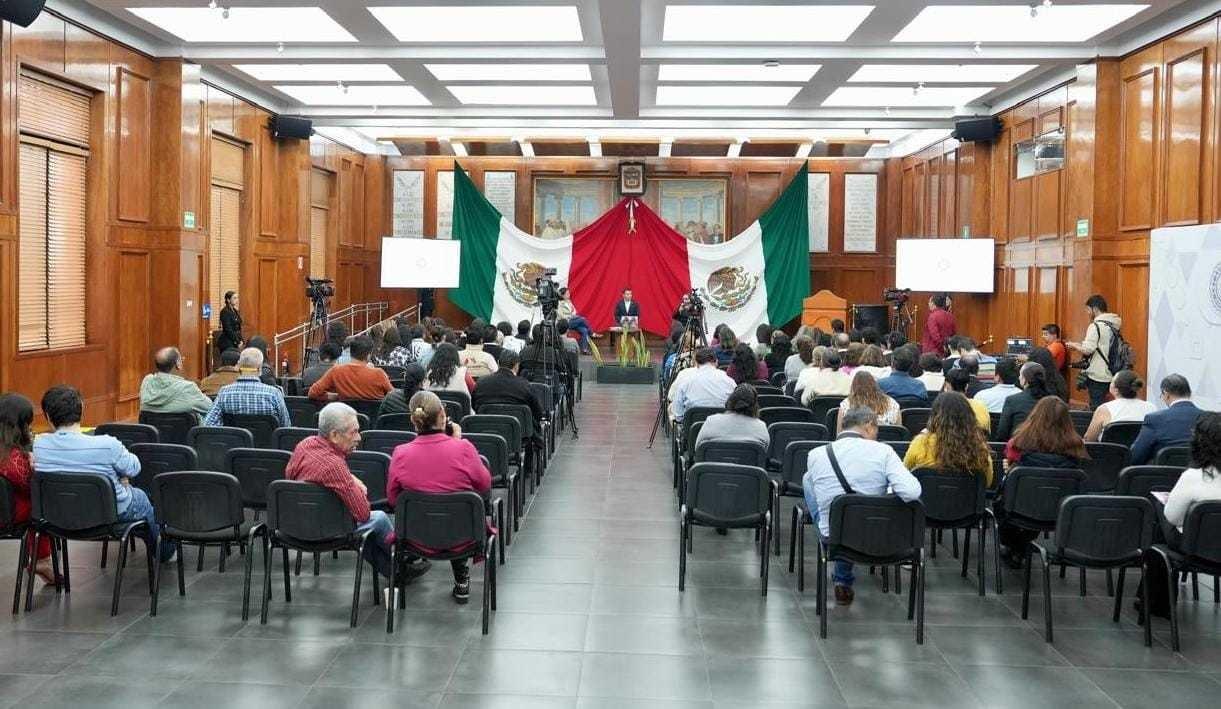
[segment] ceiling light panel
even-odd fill
[[[589,66],[585,64],[425,64],[426,68],[440,81],[542,81],[587,82],[592,80]]]
[[[952,107],[964,105],[992,90],[994,87],[925,87],[917,91],[907,87],[881,87],[843,86],[835,90],[821,105],[831,107]]]
[[[787,106],[801,88],[797,86],[726,86],[706,85],[688,86],[658,85],[655,105],[662,106]]]
[[[878,65],[863,65],[848,81],[854,83],[899,83],[916,84],[920,82],[969,84],[988,83],[1007,83],[1036,68],[1038,65],[976,64],[944,65]]]
[[[404,79],[388,65],[384,64],[236,64],[235,68],[257,80],[272,82],[288,81],[293,82],[343,81],[348,82],[368,82],[372,81],[391,82],[400,82]]]
[[[844,42],[872,11],[873,5],[666,5],[662,41],[673,42],[758,42],[763,43],[786,42]]]
[[[808,82],[819,69],[821,65],[785,65],[770,67],[759,64],[663,64],[658,67],[658,80],[664,82],[718,81],[749,82]]]
[[[461,42],[465,43],[490,42],[532,43],[537,42],[579,42],[583,40],[577,8],[570,5],[518,5],[472,6],[447,5],[443,6],[371,6],[367,9],[401,42]]]
[[[1055,4],[1049,7],[1038,5],[1032,17],[1031,5],[994,5],[980,6],[958,5],[931,5],[926,7],[902,30],[893,38],[894,42],[962,42],[966,43],[1083,42],[1130,18],[1149,7],[1145,4],[1103,4],[1081,5]]]
[[[276,89],[307,105],[330,106],[426,106],[431,104],[415,87],[404,85],[354,85],[342,87],[334,84],[318,84],[314,85],[275,85]]]
[[[592,86],[552,86],[544,85],[528,86],[506,85],[452,85],[446,87],[461,103],[471,105],[499,105],[532,106],[552,105],[559,106],[588,106],[597,105],[597,100]]]
[[[230,43],[323,42],[356,42],[355,38],[319,7],[239,7],[228,8],[228,18],[224,17],[224,11],[207,7],[129,7],[129,12],[188,43],[203,42]]]

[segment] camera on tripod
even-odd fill
[[[557,269],[549,268],[544,270],[542,275],[536,279],[536,287],[537,297],[545,319],[553,317],[557,310],[560,299],[559,287],[553,278],[557,273]]]
[[[907,303],[910,299],[911,289],[888,288],[883,291],[882,296],[885,301],[891,304],[895,307],[900,307]]]
[[[693,288],[684,298],[685,301],[679,309],[684,314],[691,317],[699,317],[703,314],[705,305],[699,293],[698,289]]]
[[[306,296],[313,302],[323,301],[327,298],[333,297],[335,293],[332,279],[306,277],[307,286],[306,289]]]

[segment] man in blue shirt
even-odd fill
[[[687,409],[695,407],[723,407],[729,396],[736,387],[736,383],[723,371],[718,368],[716,353],[710,348],[704,347],[697,350],[694,357],[696,366],[682,370],[675,377],[669,391],[670,411],[673,418],[680,423]]]
[[[264,384],[260,381],[259,373],[262,367],[263,357],[261,352],[254,348],[247,348],[241,353],[238,365],[241,374],[234,383],[221,388],[212,407],[203,421],[204,426],[222,426],[225,415],[267,415],[275,418],[279,427],[290,427],[292,424],[282,391],[277,387]]]
[[[885,494],[888,490],[904,501],[920,499],[921,485],[906,468],[891,446],[877,441],[877,414],[867,407],[855,407],[842,414],[840,420],[841,433],[833,443],[811,450],[808,456],[807,472],[803,479],[803,487],[806,504],[819,528],[820,535],[825,538],[830,535],[829,513],[832,501],[847,492],[837,476],[828,454],[829,449],[833,449],[844,478],[854,493],[869,495]],[[832,574],[836,604],[847,605],[853,601],[853,564],[837,560]]]
[[[86,436],[81,431],[83,403],[79,392],[73,387],[61,385],[47,391],[40,402],[43,413],[54,428],[54,432],[38,436],[32,445],[35,475],[63,473],[90,473],[103,476],[112,483],[115,493],[117,518],[121,522],[145,521],[149,527],[145,538],[150,554],[159,537],[159,529],[155,519],[153,506],[143,490],[131,486],[130,479],[140,475],[140,461],[112,436]],[[162,542],[158,556],[163,563],[173,559],[174,545]]]
[[[905,345],[893,351],[892,360],[892,367],[891,374],[879,380],[878,384],[882,391],[899,402],[905,404],[904,399],[917,403],[927,404],[927,389],[924,382],[911,376],[910,372],[915,366],[918,356],[918,349],[911,345]]]
[[[1019,372],[1016,360],[1012,358],[1006,357],[997,362],[996,367],[997,385],[981,389],[974,394],[973,398],[984,403],[989,412],[996,413],[1002,412],[1005,400],[1009,397],[1022,391],[1018,386]]]

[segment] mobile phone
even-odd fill
[[[445,431],[446,435],[453,436],[453,424],[451,420],[447,417],[445,424]]]

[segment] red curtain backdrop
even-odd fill
[[[653,334],[668,335],[673,314],[680,299],[690,288],[686,239],[668,225],[638,198],[626,197],[605,214],[584,229],[575,233],[568,285],[576,310],[586,318],[593,330],[603,332],[614,325],[614,310],[624,288],[631,288],[640,308],[642,329]]]

